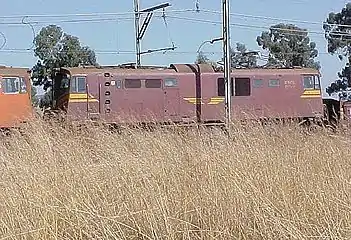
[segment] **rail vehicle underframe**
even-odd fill
[[[89,117],[89,112],[86,113],[87,118],[78,118],[70,116],[68,109],[58,109],[52,110],[50,109],[45,111],[44,115],[46,119],[54,119],[59,122],[69,122],[77,125],[81,125],[85,123],[101,123],[107,126],[114,128],[119,128],[125,126],[133,126],[137,125],[149,128],[157,125],[165,127],[169,126],[190,127],[198,126],[213,127],[218,127],[222,128],[225,127],[225,123],[224,119],[213,120],[205,121],[186,121],[182,120],[176,121],[131,121],[129,122],[107,121],[100,116],[95,114]],[[309,127],[313,128],[318,127],[330,126],[335,127],[335,124],[330,124],[329,125],[330,121],[326,119],[323,115],[317,114],[315,116],[305,117],[298,117],[272,118],[266,117],[239,119],[240,120],[234,119],[238,123],[246,125],[247,123],[252,122],[259,123],[263,125],[269,125],[277,123],[282,124],[291,123],[295,123],[296,125]]]
[[[104,93],[105,88],[102,88],[100,83],[98,96],[94,96],[87,91],[87,94],[79,100],[66,97],[63,104],[61,104],[62,108],[50,110],[46,111],[45,116],[48,118],[52,117],[61,122],[67,120],[70,122],[82,123],[86,121],[89,122],[101,122],[110,126],[135,125],[135,124],[145,126],[160,125],[167,126],[171,125],[184,126],[200,125],[209,126],[225,126],[224,114],[220,117],[216,119],[208,119],[202,120],[201,116],[198,111],[192,119],[178,117],[168,121],[137,121],[125,122],[127,121],[115,121],[115,117],[108,117],[107,114],[110,113],[108,106],[111,102],[111,99],[106,95]],[[252,118],[236,118],[233,116],[233,120],[243,123],[252,122],[259,122],[264,125],[271,123],[289,123],[294,122],[299,125],[308,126],[322,126],[328,123],[324,114],[318,112],[309,116],[296,116],[274,117],[263,116]],[[201,100],[195,101],[195,108],[201,109],[203,104]],[[217,104],[216,107],[221,108],[224,112],[224,104]]]
[[[117,127],[124,124],[131,125],[137,124],[145,126],[157,124],[166,126],[169,125],[185,126],[198,125],[198,124],[206,126],[224,126],[225,124],[224,118],[205,121],[197,121],[197,119],[190,120],[184,119],[169,121],[147,122],[135,122],[123,123],[115,121],[109,121],[104,118],[103,114],[99,113],[105,108],[101,104],[102,101],[94,101],[94,103],[87,98],[85,102],[74,103],[80,105],[84,104],[86,110],[82,114],[76,115],[74,108],[70,110],[69,106],[75,106],[69,103],[69,98],[66,98],[60,108],[54,109],[49,109],[44,112],[44,116],[47,118],[53,118],[59,121],[65,121],[67,120],[71,122],[82,123],[85,121],[92,122],[102,122],[108,125]],[[323,111],[310,116],[298,116],[278,118],[279,117],[267,117],[247,118],[243,118],[239,120],[242,124],[250,121],[259,122],[263,125],[276,122],[282,123],[287,122],[294,122],[299,125],[310,126],[328,126],[334,128],[337,126],[340,121],[345,120],[350,122],[351,118],[351,101],[341,101],[329,99],[323,99]],[[201,101],[194,105],[198,105],[201,106]],[[102,92],[98,92],[101,98]],[[89,91],[87,95],[89,97]]]

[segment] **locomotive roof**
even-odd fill
[[[103,72],[124,73],[143,73],[147,72],[152,73],[158,73],[161,71],[165,73],[172,73],[176,72],[172,69],[159,67],[157,68],[146,68],[148,69],[142,68],[136,69],[130,68],[126,68],[115,66],[109,66],[97,67],[90,66],[86,67],[80,67],[62,68],[62,70],[70,72],[70,74],[74,75],[75,74],[80,74],[99,73]]]
[[[272,68],[256,68],[254,69],[234,69],[233,68],[232,73],[242,74],[257,75],[275,75],[277,74],[292,75],[299,74],[297,75],[304,74],[319,74],[321,73],[317,70],[312,68]]]
[[[142,73],[192,73],[200,68],[202,72],[215,72],[212,66],[208,64],[172,64],[168,67],[160,66],[143,66],[136,68],[133,66],[118,65],[116,66],[85,66],[79,67],[61,68],[61,70],[69,72],[71,74],[83,74],[96,73],[107,72],[109,71],[115,73],[137,73],[135,74]]]
[[[0,66],[0,75],[26,75],[30,73],[30,69],[28,68],[14,67]]]
[[[172,64],[168,67],[156,66],[143,66],[139,68],[132,67],[128,66],[119,65],[115,66],[87,66],[77,67],[61,68],[61,70],[66,71],[73,75],[78,74],[100,73],[105,72],[122,73],[133,73],[137,74],[144,73],[191,73],[196,72],[200,70],[202,74],[203,73],[216,73],[223,74],[223,72],[216,71],[211,65],[207,64]],[[274,74],[319,74],[318,70],[311,68],[296,67],[294,68],[270,68],[232,69],[232,73],[253,75],[254,74],[267,75]]]

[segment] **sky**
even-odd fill
[[[6,41],[0,35],[0,46],[5,44],[0,50],[0,65],[27,67],[32,67],[37,61],[32,49],[33,32],[30,26],[22,23],[22,21],[31,23],[36,34],[44,27],[50,24],[55,24],[61,27],[64,32],[79,37],[82,45],[86,45],[95,50],[98,62],[102,65],[112,65],[135,62],[135,40],[133,6],[133,0],[87,0],[81,1],[63,0],[59,2],[52,0],[2,0],[2,5],[0,9],[0,30]],[[245,43],[249,50],[263,50],[257,45],[256,37],[273,25],[290,19],[298,26],[309,30],[311,41],[316,42],[319,53],[317,60],[321,62],[322,86],[323,90],[333,81],[337,80],[337,73],[344,66],[345,62],[340,61],[336,55],[327,54],[327,43],[324,37],[322,25],[330,12],[339,12],[346,4],[347,0],[257,0],[235,1],[229,0],[230,6],[230,21],[232,25],[230,31],[232,46],[237,42]],[[153,49],[176,46],[177,50],[143,55],[140,63],[147,65],[168,65],[172,63],[193,63],[196,58],[196,51],[204,41],[222,36],[221,21],[222,0],[168,0],[171,6],[165,9],[165,18],[161,17],[162,13],[155,14],[146,32],[141,45],[142,51]],[[201,48],[212,60],[219,60],[222,56],[222,42],[212,44],[206,44]],[[141,9],[166,2],[162,0],[140,0]],[[199,2],[200,12],[188,11],[195,8],[195,1]],[[82,15],[92,13],[99,13],[100,15]],[[263,16],[274,19],[259,18]],[[105,13],[121,13],[115,15]]]

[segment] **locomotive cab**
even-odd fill
[[[320,76],[316,74],[305,74],[307,75],[303,75],[303,80],[304,94],[307,95],[312,95],[321,96],[321,91]]]
[[[97,82],[95,75],[90,75],[87,73],[93,72],[97,70],[97,68],[89,68],[85,69],[83,68],[78,67],[74,68],[62,68],[55,74],[55,78],[53,100],[53,109],[64,113],[66,117],[72,120],[79,119],[84,119],[89,117],[88,115],[91,109],[92,108],[96,109],[97,95],[93,96],[90,92],[92,87],[90,86],[95,86]],[[87,89],[89,85],[91,89]],[[94,87],[93,91],[96,89]]]
[[[28,121],[32,117],[31,94],[29,69],[21,68],[1,67],[0,72],[0,128],[9,128],[16,127],[22,122]]]
[[[70,82],[70,75],[67,73],[60,71],[55,74],[55,76],[53,84],[53,90],[52,99],[53,97],[52,108],[55,110],[63,110],[67,107],[69,94],[70,86],[69,88]]]
[[[310,111],[311,113],[311,117],[316,120],[322,120],[324,112],[322,97],[321,87],[320,74],[314,73],[315,74],[309,73],[311,74],[302,74],[303,78],[303,92],[301,98],[304,102],[308,108],[306,110]]]

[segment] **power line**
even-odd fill
[[[62,22],[90,22],[95,21],[99,22],[108,21],[131,20],[135,18],[129,17],[117,17],[115,18],[109,18],[87,19],[82,19],[62,20]],[[218,25],[223,24],[219,21],[209,20],[203,19],[186,17],[172,16],[167,15],[167,17],[181,20]],[[307,33],[311,33],[320,35],[324,35],[326,33],[319,31],[313,31],[293,29],[279,28],[270,28],[277,30],[283,30],[291,33],[285,33],[283,34],[296,35],[301,35],[300,32],[305,34]],[[267,26],[261,26],[246,24],[235,23],[231,23],[230,26],[240,27],[252,29],[267,29]],[[96,53],[105,54],[135,54],[135,51],[95,51]],[[11,52],[24,53],[28,52],[28,49],[2,49],[0,52]],[[174,54],[191,54],[196,52],[174,52]],[[340,32],[340,34],[334,34],[341,36],[351,36],[351,34],[345,33]],[[13,24],[21,24],[21,25],[30,23],[31,22],[22,23],[10,23]],[[185,11],[190,11],[188,10],[177,10],[178,12]],[[319,55],[326,54],[330,54],[328,53],[319,53]],[[85,15],[83,14],[74,14],[75,16],[80,15]],[[210,52],[208,53],[217,54],[214,52]],[[157,17],[163,17],[162,15],[160,16],[154,16]],[[1,24],[9,24],[3,22]],[[207,10],[199,10],[202,11],[209,11]],[[54,16],[52,15],[44,15],[47,16]],[[248,16],[255,16],[253,15],[245,15]],[[93,13],[97,15],[99,13]],[[46,23],[44,22],[38,22],[41,23]],[[32,23],[37,23],[36,21]],[[211,11],[216,12],[217,11]],[[261,16],[256,16],[259,17]]]
[[[25,17],[30,18],[51,18],[78,17],[83,17],[104,16],[113,16],[134,15],[134,12],[130,11],[126,12],[120,12],[90,13],[85,13],[65,14],[47,14],[19,15],[14,15],[0,16],[0,19],[6,19],[21,18]],[[194,12],[197,10],[191,9],[177,9],[175,10],[167,10],[167,12],[176,13]],[[159,11],[155,10],[155,13],[159,12],[160,14],[163,11]]]
[[[78,19],[56,20],[55,22],[71,23],[98,22],[108,21],[123,20],[123,19],[128,20],[132,19],[132,17],[119,17],[126,15],[134,15],[134,12],[112,12],[108,13],[87,13],[65,14],[52,14],[47,15],[43,14],[31,15],[16,15],[0,16],[0,19],[30,18],[54,18],[77,17],[114,16],[119,18],[108,18],[86,19]],[[243,17],[248,18],[261,19],[279,21],[289,22],[302,23],[316,25],[321,25],[326,24],[330,26],[351,27],[351,25],[343,24],[330,24],[323,22],[318,22],[296,19],[292,19],[272,17],[255,15],[239,13],[230,13],[231,16]],[[167,10],[167,13],[198,13],[202,12],[204,13],[221,14],[220,11],[205,9],[178,9],[176,10]],[[1,25],[22,25],[22,22],[0,22]],[[48,24],[53,22],[51,21],[33,21],[27,23],[38,24]],[[154,13],[158,13],[162,14],[163,12],[155,10]]]
[[[331,26],[347,27],[351,27],[351,25],[343,24],[333,24],[322,22],[317,22],[304,20],[292,19],[280,18],[264,16],[254,15],[238,13],[232,13],[229,15],[233,16],[249,18],[261,19],[279,21],[289,22],[302,23],[314,25],[321,25],[325,24]],[[201,11],[206,13],[221,14],[221,12],[212,10],[202,9]]]
[[[290,32],[284,34],[297,35],[302,35],[297,33],[301,33],[305,34],[307,33],[321,35],[325,35],[325,32],[319,31],[304,30],[283,28],[279,27],[273,27],[261,26],[246,24],[232,23],[229,25],[241,28],[258,29],[267,29],[278,30]],[[54,22],[58,23],[84,23],[113,22],[127,20],[132,20],[135,18],[129,17],[115,17],[113,18],[107,18],[85,19],[79,19],[57,20]],[[218,25],[223,24],[219,21],[186,17],[173,16],[168,15],[169,18],[191,21],[193,22],[206,23]],[[268,17],[259,16],[243,14],[238,14],[232,13],[231,15],[243,16],[247,17],[268,19],[277,20],[294,21],[298,22],[298,21],[307,23],[318,24],[315,22],[303,21],[291,19],[284,19]],[[52,24],[52,21],[28,21],[24,24],[23,22],[0,22],[0,25],[18,25],[33,24],[31,25],[40,24]],[[122,15],[127,13],[91,13],[90,16],[105,15]],[[332,34],[334,36],[351,36],[351,34],[343,32],[337,31],[333,31]],[[197,11],[195,10],[184,9],[186,10],[175,10],[170,12],[182,12]],[[218,11],[206,10],[199,10],[208,13],[219,13]],[[51,16],[64,16],[62,15],[31,15],[34,16],[40,16],[44,17]],[[72,14],[69,16],[86,16],[90,14]],[[351,25],[343,25],[333,24],[336,26],[344,26],[351,27]],[[163,15],[159,16],[153,16],[158,18],[163,17]],[[7,17],[12,17],[10,16],[4,16]]]
[[[57,23],[76,23],[95,22],[112,22],[124,20],[131,20],[134,18],[130,17],[117,17],[115,18],[105,18],[87,19],[74,19],[64,20],[48,21],[29,21],[26,23],[35,24],[53,24],[54,22]],[[0,25],[25,25],[21,22],[0,22]]]
[[[92,49],[95,53],[100,54],[135,54],[135,50],[94,50]],[[29,49],[21,48],[6,48],[4,49],[0,49],[0,52],[9,52],[28,53],[33,53],[33,50]],[[196,51],[175,51],[171,52],[167,52],[167,54],[198,54],[198,52]],[[224,52],[220,51],[201,51],[202,53],[207,54],[221,54]],[[301,52],[295,51],[291,51],[293,52],[283,53],[288,55],[293,54],[301,54]],[[83,50],[79,50],[75,51],[70,50],[66,52],[75,53],[83,52]],[[326,52],[319,52],[318,55],[330,55],[330,53]],[[164,54],[166,53],[160,52],[158,53],[160,54]],[[60,51],[63,53],[66,51]],[[264,55],[263,53],[260,54]]]
[[[247,28],[266,29],[279,30],[283,31],[292,32],[293,33],[284,33],[287,34],[297,35],[304,36],[301,34],[295,34],[298,33],[305,33],[303,34],[309,33],[321,35],[325,35],[325,32],[319,31],[301,30],[297,29],[293,29],[277,27],[270,27],[254,25],[249,24],[231,23],[230,26],[241,27]],[[170,18],[195,22],[212,24],[216,25],[220,25],[223,24],[219,21],[210,20],[195,18],[184,17],[172,16],[167,16]],[[350,36],[351,38],[351,33],[338,32],[334,32],[331,34],[341,36]]]
[[[271,28],[272,29],[286,31],[284,34],[291,35],[306,36],[298,33],[302,33],[304,34],[308,33],[323,35],[323,37],[325,33],[320,31],[313,31],[294,29],[281,28],[277,27],[278,28]],[[201,23],[212,24],[216,25],[220,25],[223,24],[219,21],[208,20],[204,19],[194,18],[185,17],[171,16],[167,15],[168,18],[181,20],[194,22]],[[89,21],[118,21],[124,19],[131,20],[134,18],[109,18],[105,19],[94,19],[66,20],[66,22],[71,22],[78,21],[76,22]],[[233,27],[233,26],[242,28],[255,29],[267,29],[267,27],[247,24],[233,23],[231,23],[230,26]],[[347,36],[351,37],[351,33],[343,33],[339,32],[341,33],[333,33],[333,35],[343,36]],[[11,49],[13,50],[8,49],[7,51],[23,51],[20,49]],[[162,16],[154,16],[157,17],[164,17]],[[28,24],[28,22],[25,23],[26,24]],[[20,24],[24,24],[24,23],[20,23]],[[116,50],[115,52],[112,53],[116,53]],[[26,50],[28,49],[23,49]],[[319,53],[322,54],[324,53]]]
[[[18,15],[14,15],[0,16],[0,19],[8,19],[25,18],[23,17],[30,18],[56,18],[77,17],[112,16],[134,15],[134,12],[102,12],[100,13],[86,13],[64,14],[48,14]],[[262,19],[280,21],[292,22],[320,25],[324,23],[295,19],[288,19],[272,17],[264,16],[254,15],[239,13],[230,13],[231,16],[245,17],[250,18]],[[175,10],[167,10],[168,13],[185,13],[189,12],[196,13],[202,12],[207,13],[217,14],[221,14],[220,11],[205,9],[179,9]],[[327,24],[330,25],[343,26],[347,27],[351,27],[351,25],[333,24]],[[155,10],[155,13],[161,13],[163,12]],[[1,24],[15,24],[13,23],[0,23]],[[74,21],[80,21],[78,20],[71,20]],[[42,23],[47,23],[45,22],[39,22]],[[86,21],[85,19],[81,21]]]

